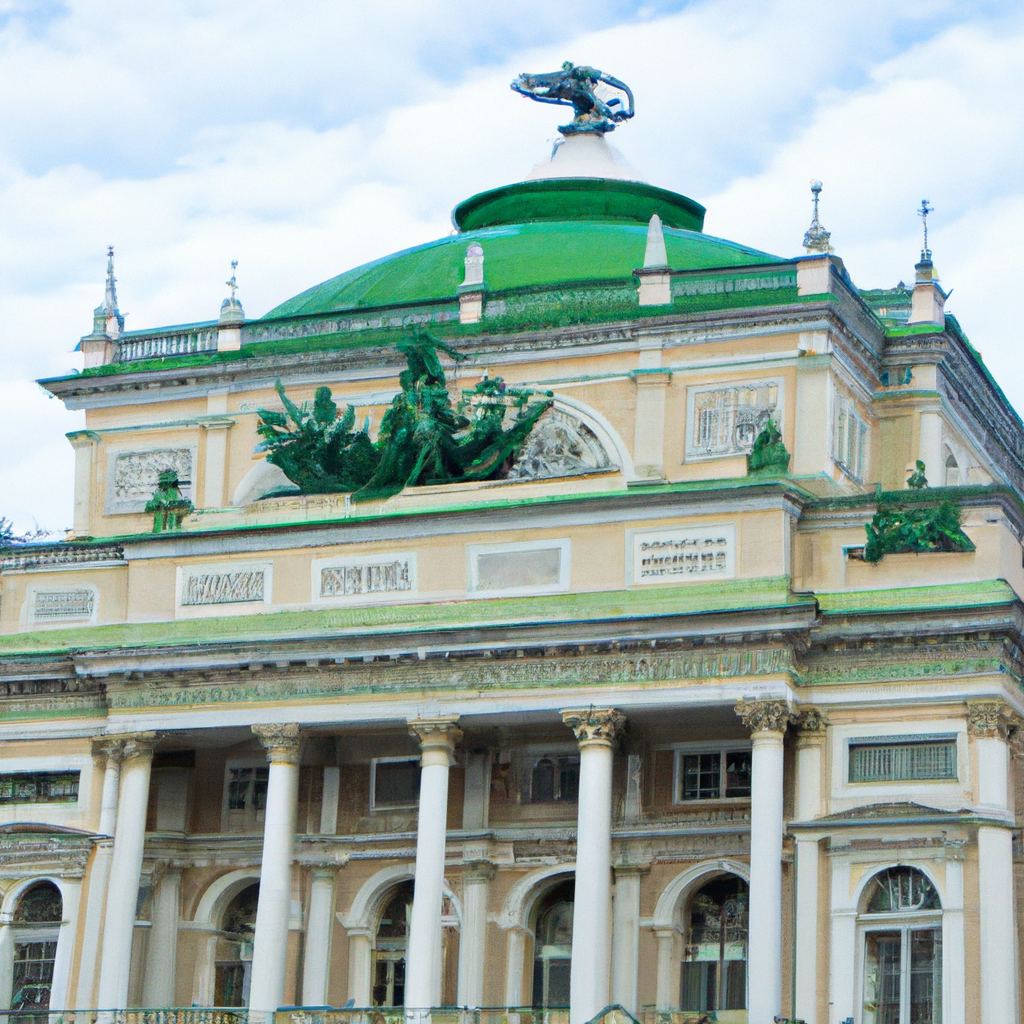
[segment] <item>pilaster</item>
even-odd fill
[[[92,495],[95,455],[102,436],[92,430],[80,430],[66,435],[75,452],[74,498],[73,511],[73,531],[77,538],[90,536]]]

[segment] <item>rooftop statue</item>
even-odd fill
[[[616,124],[634,117],[634,101],[632,92],[623,82],[592,67],[575,65],[566,61],[559,72],[534,75],[523,73],[510,85],[513,90],[540,102],[571,105],[576,115],[570,124],[558,127],[563,135],[590,133],[602,134],[614,130]]]

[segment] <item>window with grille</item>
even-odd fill
[[[751,791],[751,749],[726,748],[699,752],[677,751],[677,773],[676,802],[728,798],[749,798]]]
[[[0,804],[74,802],[78,801],[80,772],[21,772],[0,774]]]
[[[389,808],[414,807],[418,804],[421,772],[419,758],[407,758],[395,759],[379,758],[372,761],[372,805],[374,809]]]
[[[919,738],[881,738],[850,742],[849,779],[850,783],[912,781],[956,780],[957,776],[957,746],[955,736],[931,736]]]

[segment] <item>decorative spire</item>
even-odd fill
[[[238,288],[236,277],[236,271],[238,264],[237,260],[231,260],[232,275],[226,283],[231,291],[231,295],[223,300],[218,323],[222,325],[227,324],[241,324],[245,318],[243,307],[235,295]]]
[[[116,340],[124,330],[124,316],[119,312],[116,290],[116,278],[114,274],[114,246],[108,246],[107,255],[108,259],[104,298],[102,303],[95,308],[93,328],[90,338]]]
[[[650,217],[648,229],[644,260],[644,268],[656,267],[661,268],[668,266],[667,255],[662,222],[660,216],[656,213]]]
[[[112,245],[108,247],[108,259],[106,283],[104,303],[108,317],[117,315],[116,278],[114,275],[114,248]]]
[[[921,206],[917,212],[922,219],[923,233],[923,245],[921,253],[921,262],[931,262],[932,254],[928,244],[928,232],[927,217],[933,210],[928,200],[923,198]]]
[[[823,186],[820,180],[812,180],[810,184],[813,202],[813,214],[811,223],[803,238],[803,246],[808,253],[821,253],[825,254],[835,252],[830,243],[830,232],[824,229],[819,219],[819,199]]]

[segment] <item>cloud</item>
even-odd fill
[[[105,244],[116,243],[120,299],[131,330],[215,317],[232,257],[239,259],[240,296],[253,317],[312,284],[373,258],[448,233],[450,208],[469,194],[523,177],[555,138],[559,112],[513,95],[507,84],[520,70],[548,70],[567,58],[607,68],[635,88],[639,116],[611,138],[649,179],[707,204],[708,230],[784,255],[796,254],[809,214],[807,180],[825,179],[823,217],[859,285],[871,286],[909,279],[919,243],[914,209],[924,195],[935,204],[933,250],[954,310],[1019,404],[1024,398],[1010,371],[1004,310],[1015,253],[1009,226],[1022,220],[1021,101],[1022,26],[1013,3],[889,2],[808,6],[794,0],[635,4],[620,0],[482,5],[456,0],[375,4],[169,2],[78,1],[51,7],[0,3],[0,428],[6,436],[33,439],[0,461],[0,514],[16,514],[21,525],[67,526],[71,511],[71,451],[60,435],[82,423],[25,381],[65,372],[77,362],[71,351],[102,294]]]

